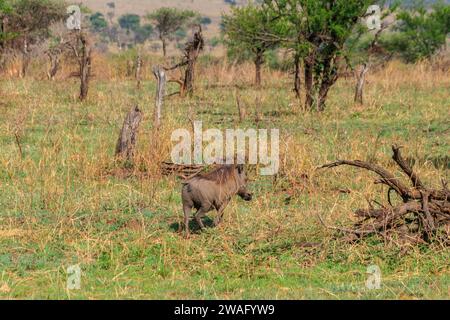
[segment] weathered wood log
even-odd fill
[[[190,95],[194,93],[195,72],[195,68],[198,57],[200,53],[204,47],[204,41],[202,33],[202,29],[200,25],[198,25],[198,31],[194,33],[193,39],[186,44],[185,53],[185,58],[187,62],[187,66],[185,72],[183,87],[183,92],[184,92]]]
[[[79,31],[79,35],[80,49],[81,53],[79,57],[80,79],[80,94],[79,98],[82,102],[87,98],[89,87],[89,82],[91,77],[92,55],[92,50],[90,42],[86,35],[81,31]]]
[[[133,161],[135,145],[136,145],[137,135],[140,123],[143,117],[141,110],[135,105],[126,116],[118,139],[115,153],[116,157],[132,162]]]
[[[360,71],[356,73],[356,84],[354,101],[359,104],[363,105],[363,94],[365,83],[365,79],[366,75],[369,70],[369,64],[365,62],[362,66]]]
[[[155,101],[154,123],[156,128],[160,127],[161,123],[162,109],[164,101],[166,84],[167,80],[166,75],[164,68],[158,65],[153,67],[153,73],[157,81],[157,83]]]

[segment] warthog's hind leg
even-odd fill
[[[195,218],[201,230],[205,229],[204,222],[203,224],[202,218],[206,215],[206,211],[202,208],[200,208],[197,212],[195,216]]]
[[[227,201],[223,203],[217,211],[218,211],[216,219],[214,221],[214,226],[216,226],[216,227],[222,222],[225,208],[226,208],[229,202],[230,201]]]

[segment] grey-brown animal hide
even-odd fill
[[[224,165],[209,173],[197,176],[183,183],[182,192],[182,199],[184,215],[184,221],[186,236],[189,236],[189,222],[192,208],[196,208],[197,212],[194,217],[202,230],[204,226],[202,219],[207,213],[215,209],[219,213],[214,223],[216,227],[222,220],[224,210],[234,195],[239,195],[243,200],[250,201],[253,195],[247,189],[247,180],[243,165]]]

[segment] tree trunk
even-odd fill
[[[125,159],[129,162],[133,162],[134,152],[134,148],[135,148],[138,129],[143,116],[141,111],[139,110],[138,106],[132,108],[125,118],[117,143],[116,148],[115,155],[120,158]]]
[[[363,105],[363,94],[365,83],[365,78],[367,73],[369,69],[369,67],[368,63],[364,63],[362,66],[360,71],[356,73],[356,79],[357,81],[355,91],[355,95],[354,102]]]
[[[166,43],[166,39],[164,37],[160,36],[160,39],[162,43],[163,55],[163,57],[166,57],[167,53]]]
[[[7,17],[2,17],[0,21],[0,33],[6,35],[7,29],[6,24],[7,26],[7,21],[8,21]],[[4,46],[4,41],[0,41],[0,49],[4,49],[5,45]]]
[[[58,53],[48,53],[49,58],[50,62],[50,68],[48,72],[48,78],[53,81],[59,69],[60,60],[59,55]]]
[[[195,71],[195,62],[197,62],[193,59],[189,59],[185,73],[185,77],[183,87],[183,92],[187,93],[191,96],[194,91],[194,87]]]
[[[91,75],[91,67],[92,57],[91,59],[92,50],[89,41],[84,33],[80,32],[79,37],[81,45],[81,55],[79,59],[80,73],[80,95],[79,97],[81,101],[85,100],[88,94],[90,77]]]
[[[186,64],[187,66],[185,72],[185,76],[182,91],[190,95],[192,95],[194,91],[195,69],[196,62],[201,51],[204,47],[204,39],[203,39],[201,26],[199,26],[199,30],[196,32],[194,34],[193,40],[188,42],[186,46],[185,53]]]
[[[321,74],[321,79],[317,79],[318,86],[320,82],[320,87],[318,88],[317,107],[317,111],[321,112],[325,110],[325,103],[329,90],[334,84],[338,80],[338,76],[336,64],[336,56],[326,58],[323,62],[323,70]]]
[[[166,76],[166,74],[164,70],[161,66],[154,66],[153,69],[153,73],[155,76],[157,80],[157,87],[155,101],[155,115],[154,113],[155,126],[156,128],[160,127],[161,123],[161,118],[163,102],[164,102],[166,82],[167,81]]]
[[[300,62],[300,57],[297,53],[295,56],[295,72],[294,85],[294,89],[296,96],[296,98],[300,100],[301,98],[301,78],[300,71],[301,73]]]
[[[317,99],[317,111],[321,112],[325,110],[325,102],[330,88],[331,88],[332,85],[333,84],[326,81],[324,82],[323,82],[319,90],[319,93]]]
[[[140,89],[141,87],[141,75],[142,63],[142,59],[141,54],[139,54],[137,55],[136,64],[135,76],[137,83],[137,88]]]
[[[306,92],[305,109],[307,110],[311,110],[313,105],[314,97],[314,91],[313,93],[314,88],[313,81],[314,81],[313,72],[313,66],[314,68],[313,62],[308,59],[305,59],[304,63],[305,79],[305,86]]]
[[[28,42],[26,38],[23,43],[22,52],[22,63],[20,71],[20,76],[21,78],[25,77],[28,69],[30,57],[29,59],[28,44]]]
[[[262,86],[261,85],[261,68],[264,62],[264,55],[263,57],[264,51],[261,49],[257,49],[256,53],[255,62],[254,60],[255,66],[255,85],[258,87]]]

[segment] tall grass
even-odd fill
[[[368,76],[365,106],[353,105],[353,79],[343,79],[332,89],[326,111],[322,114],[303,112],[292,92],[290,76],[266,69],[261,94],[263,117],[259,127],[281,129],[281,169],[277,177],[261,177],[251,171],[251,188],[256,197],[250,204],[235,199],[227,209],[223,226],[197,234],[186,242],[177,231],[181,215],[179,179],[160,175],[159,164],[170,158],[170,135],[175,128],[191,128],[189,117],[203,121],[204,128],[256,127],[254,120],[256,90],[252,87],[253,65],[236,65],[225,60],[199,65],[196,95],[191,98],[170,97],[165,101],[163,127],[156,131],[152,126],[155,85],[150,69],[152,64],[162,62],[155,57],[146,57],[143,88],[137,91],[135,81],[125,75],[126,59],[99,56],[95,58],[93,83],[87,102],[79,103],[77,99],[78,82],[70,76],[71,68],[65,66],[55,82],[45,80],[42,64],[33,66],[29,76],[21,80],[7,75],[0,80],[0,184],[0,298],[357,298],[449,298],[448,249],[437,245],[425,247],[403,247],[377,239],[357,244],[342,243],[317,220],[318,213],[332,225],[351,224],[353,210],[367,205],[367,197],[385,201],[386,190],[373,183],[373,175],[353,169],[340,169],[324,172],[315,170],[318,165],[340,158],[375,161],[399,174],[390,161],[390,145],[395,142],[405,146],[404,154],[416,159],[415,169],[426,183],[438,187],[441,179],[448,179],[450,76],[426,64],[406,65],[393,61],[386,68]],[[139,133],[135,165],[131,170],[113,158],[114,148],[124,116],[133,104],[138,104],[146,115]],[[383,272],[382,290],[370,291],[364,287],[366,266],[378,264]],[[66,290],[66,267],[78,263],[83,271],[81,291]],[[239,124],[235,93],[240,95],[249,117]],[[178,91],[171,83],[169,92]]]

